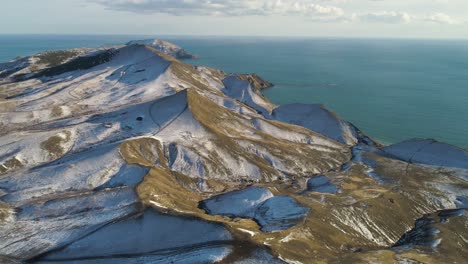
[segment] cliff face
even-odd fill
[[[431,140],[413,140],[390,146],[380,146],[352,125],[319,105],[273,105],[259,91],[270,84],[256,75],[228,75],[220,70],[186,64],[174,58],[172,52],[141,44],[129,43],[129,45],[92,50],[82,49],[48,54],[46,63],[37,55],[0,65],[0,260],[14,263],[27,260],[40,263],[134,263],[149,262],[204,263],[209,262],[252,263],[256,261],[301,263],[330,262],[396,262],[415,261],[437,263],[441,261],[462,262],[467,255],[466,241],[455,236],[467,237],[465,209],[467,205],[468,154],[465,150]]]
[[[239,74],[237,75],[239,79],[248,81],[250,85],[253,89],[260,90],[268,88],[273,87],[274,84],[271,83],[266,80],[262,79],[261,77],[254,73],[252,74]]]

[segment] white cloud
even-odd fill
[[[388,3],[383,0],[366,0],[367,4],[353,9],[350,5],[360,2],[356,0],[86,0],[86,1],[100,4],[108,9],[138,13],[161,13],[179,16],[208,16],[227,17],[250,16],[282,16],[286,17],[290,16],[301,17],[308,21],[331,22],[350,22],[382,24],[403,24],[428,22],[451,25],[461,23],[445,13],[437,13],[428,16],[410,9],[404,12],[388,11],[378,11],[383,6],[377,5],[371,5],[368,3],[379,1],[382,3]],[[340,6],[350,8],[349,12],[344,11]],[[365,9],[369,4],[372,8],[372,11]]]
[[[431,22],[442,24],[456,24],[459,22],[457,21],[448,15],[443,13],[436,13],[426,18],[425,20]]]
[[[192,15],[215,16],[236,16],[259,15],[281,15],[285,16],[296,15],[307,16],[316,19],[337,19],[345,15],[343,10],[337,7],[312,3],[310,0],[219,0],[215,1],[211,0],[89,0],[102,5],[110,9],[134,12],[139,13],[164,13],[174,15]]]
[[[358,19],[364,21],[369,22],[390,23],[390,24],[397,23],[409,23],[413,21],[414,17],[411,15],[405,12],[393,12],[383,11],[385,12],[371,13],[365,14],[357,16]]]

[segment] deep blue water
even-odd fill
[[[456,40],[400,40],[378,39],[323,39],[228,37],[185,37],[165,36],[164,38],[182,46],[191,52],[200,55],[200,59],[188,62],[214,67],[230,72],[255,72],[275,84],[274,88],[266,89],[265,93],[269,99],[278,104],[297,102],[306,103],[321,103],[356,125],[368,134],[384,143],[393,143],[406,139],[417,137],[430,137],[468,149],[468,41]],[[49,49],[62,49],[85,46],[90,47],[124,43],[144,36],[38,36],[0,35],[0,61],[5,61],[20,55],[26,55]]]

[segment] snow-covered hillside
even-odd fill
[[[434,212],[467,207],[467,151],[439,142],[416,140],[385,147],[373,141],[352,125],[320,105],[274,105],[261,94],[261,89],[272,85],[257,75],[227,74],[221,70],[187,64],[178,60],[190,56],[187,52],[174,44],[159,40],[144,40],[113,47],[46,52],[0,65],[0,262],[77,263],[206,263],[221,261],[229,263],[283,263],[340,262],[344,257],[366,262],[376,258],[380,261],[406,259],[411,252],[413,260],[428,258],[436,262],[445,256],[429,247],[415,251],[413,246],[399,252],[391,249],[393,245],[420,245],[402,236],[411,230],[416,220]],[[442,232],[467,234],[467,225],[455,224],[441,227]],[[466,253],[466,247],[446,249]],[[467,219],[464,214],[457,213],[453,219]],[[462,259],[454,254],[453,261]]]

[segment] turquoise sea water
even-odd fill
[[[200,59],[187,62],[223,69],[228,72],[254,72],[274,83],[275,87],[265,90],[266,96],[275,103],[280,104],[297,102],[306,103],[321,103],[347,120],[352,122],[366,133],[384,143],[392,143],[415,137],[430,137],[468,149],[468,40],[456,40],[337,39],[262,38],[242,37],[187,37],[163,36],[162,38],[175,42],[193,53],[200,55]],[[26,55],[45,50],[70,48],[83,46],[92,47],[121,43],[146,36],[39,36],[0,35],[0,61],[6,61],[20,55]]]

